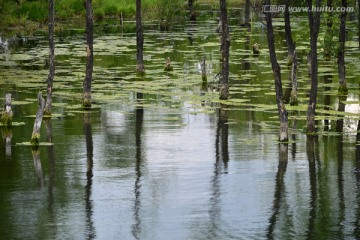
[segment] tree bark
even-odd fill
[[[250,15],[250,0],[246,0],[245,3],[245,23],[244,23],[246,27],[250,27],[250,20],[251,22]]]
[[[40,91],[38,94],[38,100],[39,106],[38,110],[36,114],[36,118],[34,124],[32,135],[30,143],[35,146],[39,145],[40,139],[40,133],[42,121],[44,110],[45,105],[45,101],[42,96],[42,94]]]
[[[310,44],[311,50],[310,54],[311,70],[311,85],[309,102],[307,112],[307,134],[315,134],[316,130],[315,117],[316,103],[317,99],[318,81],[318,72],[317,49],[317,44],[320,22],[320,12],[315,12],[309,11],[308,14],[310,33]],[[307,0],[308,9],[312,9],[312,0]],[[319,8],[321,4],[321,0],[316,0],[316,7]]]
[[[48,32],[50,56],[49,59],[49,72],[47,80],[47,94],[46,103],[44,111],[45,116],[46,115],[51,115],[52,109],[52,101],[53,81],[55,73],[55,56],[54,51],[55,47],[54,38],[54,19],[55,15],[54,0],[49,0],[49,15]]]
[[[91,87],[93,68],[93,15],[92,4],[92,0],[86,0],[86,26],[87,54],[86,75],[83,84],[83,106],[86,108],[90,108],[92,103],[91,92]]]
[[[4,107],[0,121],[2,125],[6,126],[10,126],[12,123],[13,112],[12,111],[12,105],[11,94],[9,93],[7,94],[6,94]]]
[[[293,60],[295,48],[295,44],[292,38],[292,34],[290,21],[289,4],[289,0],[285,0],[285,12],[284,16],[285,20],[285,32],[286,42],[288,50],[288,65],[291,65]]]
[[[338,88],[339,93],[347,93],[348,91],[346,84],[345,73],[345,62],[344,58],[345,52],[346,30],[346,15],[347,15],[346,11],[343,11],[340,16],[340,21],[339,42],[339,49],[337,59],[338,57],[338,66],[339,86],[339,90]],[[342,0],[342,7],[346,9],[347,5],[347,0]]]
[[[297,56],[296,51],[293,52],[292,61],[292,66],[291,75],[292,87],[290,99],[290,105],[295,106],[293,105],[298,105],[298,93],[297,88],[298,90],[297,73]]]
[[[136,69],[138,74],[142,75],[145,71],[145,69],[143,59],[143,48],[144,42],[142,24],[141,0],[136,0],[136,27],[137,47],[137,67]]]
[[[228,24],[227,9],[227,5],[226,0],[220,0],[220,18],[222,31],[221,38],[221,53],[222,67],[220,77],[220,85],[219,87],[220,99],[228,99],[228,94],[229,90],[228,86],[229,66],[229,58],[230,38]]]
[[[271,63],[273,72],[274,74],[275,82],[276,98],[279,116],[280,124],[280,128],[279,141],[288,141],[288,114],[283,101],[283,95],[281,77],[281,72],[279,64],[278,65],[275,49],[274,37],[273,32],[272,19],[271,12],[265,12],[267,27],[267,37]],[[264,5],[270,5],[270,0],[264,0]]]

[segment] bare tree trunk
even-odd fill
[[[86,72],[86,76],[83,83],[83,106],[86,108],[90,108],[92,103],[91,92],[91,87],[93,68],[93,15],[92,4],[92,0],[86,0],[86,29],[87,51],[87,57]]]
[[[278,65],[275,49],[274,37],[273,32],[272,19],[271,12],[265,12],[267,27],[267,35],[269,51],[270,55],[270,59],[274,75],[275,81],[276,98],[278,109],[280,124],[280,128],[279,141],[288,141],[288,114],[283,101],[283,95],[281,77],[281,72],[279,64]],[[264,0],[264,5],[270,5],[270,0]]]
[[[332,12],[328,12],[327,15],[327,22],[326,33],[324,37],[324,57],[326,60],[330,60],[332,56],[333,34],[333,16]],[[333,0],[327,0],[327,6],[330,10],[331,9],[333,4]]]
[[[55,47],[54,38],[54,19],[55,15],[54,0],[49,0],[49,24],[48,22],[49,46],[50,53],[49,62],[49,72],[47,80],[47,94],[46,103],[44,111],[45,116],[46,115],[51,115],[52,109],[52,101],[53,81],[55,73],[55,56],[54,51]]]
[[[310,33],[310,44],[311,50],[310,54],[311,70],[311,82],[310,97],[307,112],[307,134],[315,134],[316,130],[315,117],[316,103],[317,99],[318,81],[318,72],[317,49],[317,42],[319,30],[320,22],[320,12],[315,12],[309,11],[308,13]],[[307,0],[308,9],[312,9],[312,0]],[[316,0],[316,7],[319,8],[321,4],[321,0]]]
[[[250,20],[251,22],[250,15],[250,0],[246,0],[245,3],[245,25],[246,27],[250,27]]]
[[[145,71],[145,69],[143,59],[143,48],[144,42],[142,24],[141,0],[136,0],[136,22],[137,50],[137,67],[136,69],[138,74],[143,75]]]
[[[12,111],[12,104],[11,95],[9,92],[7,95],[6,93],[4,108],[1,117],[0,121],[2,125],[6,126],[10,126],[12,123],[13,112]]]
[[[228,99],[228,94],[229,90],[228,86],[229,66],[229,58],[230,38],[228,25],[227,10],[227,5],[226,0],[220,0],[220,20],[222,25],[221,46],[221,52],[222,68],[220,76],[220,84],[219,89],[220,95],[220,99]]]
[[[42,96],[42,94],[40,91],[38,94],[38,100],[39,106],[38,110],[36,114],[36,118],[34,124],[32,135],[30,143],[33,145],[39,145],[40,139],[40,133],[42,121],[44,110],[45,105],[45,101]]]
[[[343,11],[340,16],[340,21],[339,42],[339,49],[337,59],[338,57],[338,66],[339,86],[339,90],[338,88],[339,93],[347,93],[348,91],[346,84],[345,73],[345,62],[344,57],[345,53],[346,29],[346,15],[347,15],[346,11]],[[347,0],[342,0],[342,7],[346,9],[347,5]]]
[[[293,105],[298,105],[298,93],[297,88],[298,90],[297,73],[297,56],[296,51],[294,51],[292,59],[292,68],[291,73],[292,89],[290,99],[290,105],[295,106]]]
[[[286,42],[288,50],[288,65],[290,65],[292,64],[295,48],[295,44],[292,38],[292,34],[290,21],[289,4],[289,0],[285,0],[285,16],[284,14],[285,22],[285,32]]]

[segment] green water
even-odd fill
[[[235,18],[231,23],[230,99],[224,103],[228,105],[227,119],[219,119],[218,114],[220,103],[214,87],[220,70],[219,57],[219,37],[215,32],[216,20],[208,20],[176,27],[172,32],[145,31],[145,58],[146,75],[144,79],[137,79],[135,74],[136,58],[135,33],[96,34],[94,41],[94,56],[93,97],[96,102],[90,112],[82,111],[80,104],[86,55],[83,34],[58,34],[56,38],[56,73],[54,85],[54,99],[53,118],[42,125],[41,142],[54,144],[42,145],[37,153],[22,143],[29,142],[37,108],[36,97],[39,90],[45,91],[48,70],[45,64],[48,54],[47,37],[41,33],[26,37],[21,45],[0,54],[0,97],[11,92],[13,97],[14,125],[11,129],[2,129],[2,140],[0,146],[0,235],[2,239],[340,239],[360,239],[360,177],[354,171],[360,164],[357,134],[359,96],[358,83],[359,53],[355,37],[347,42],[346,60],[349,95],[341,104],[345,104],[345,112],[338,112],[336,61],[324,62],[320,53],[319,76],[318,119],[319,135],[316,139],[309,138],[303,133],[309,87],[306,62],[308,47],[307,18],[293,19],[294,38],[297,43],[299,62],[299,88],[300,104],[297,108],[288,106],[291,123],[291,142],[286,146],[277,144],[278,123],[273,76],[266,47],[265,29],[255,22],[249,31],[238,26]],[[276,43],[285,91],[289,83],[283,27],[276,27]],[[203,86],[198,66],[202,56],[206,56],[208,83]],[[339,119],[344,119],[344,132],[339,134],[331,130]],[[255,42],[261,45],[261,56],[252,56],[251,47]],[[175,70],[167,74],[163,70],[168,56]],[[282,22],[277,20],[276,25],[281,26]]]

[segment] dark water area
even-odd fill
[[[230,99],[221,103],[214,89],[220,69],[219,58],[219,36],[215,31],[217,24],[215,20],[206,20],[179,26],[169,33],[150,29],[145,32],[145,59],[146,75],[144,79],[136,79],[136,42],[134,33],[122,32],[107,34],[96,34],[94,41],[94,57],[93,97],[96,102],[91,111],[84,111],[80,105],[86,55],[83,34],[68,34],[56,37],[56,68],[53,117],[42,122],[41,145],[37,152],[25,144],[30,139],[37,106],[36,97],[39,90],[45,91],[48,70],[45,62],[48,55],[47,37],[43,34],[26,37],[22,44],[0,54],[0,97],[10,92],[13,98],[14,126],[9,129],[1,128],[2,138],[0,145],[0,239],[360,239],[360,174],[355,170],[360,168],[360,155],[358,127],[359,115],[359,53],[355,37],[347,42],[347,70],[349,94],[345,100],[339,100],[337,93],[337,67],[335,61],[323,61],[321,55],[319,64],[318,137],[307,137],[304,133],[309,85],[307,73],[306,56],[308,50],[307,19],[300,17],[293,21],[293,29],[297,44],[299,60],[299,107],[288,106],[291,126],[290,132],[291,140],[288,144],[277,143],[279,133],[274,84],[267,48],[265,30],[260,23],[253,22],[251,30],[241,28],[235,18],[231,20]],[[289,83],[285,40],[281,18],[275,21],[276,31],[276,43],[285,92]],[[203,85],[199,65],[202,55],[206,57],[208,82]],[[254,57],[250,48],[255,42],[261,45],[261,54]],[[167,74],[163,71],[168,56],[175,70]],[[343,133],[333,131],[339,122],[343,122]]]

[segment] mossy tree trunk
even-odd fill
[[[318,37],[320,22],[320,12],[315,12],[309,11],[308,14],[310,33],[310,46],[311,50],[310,52],[311,76],[311,85],[309,101],[307,112],[307,134],[315,134],[316,131],[315,114],[317,100],[318,82],[318,70],[317,49],[317,45]],[[307,0],[308,9],[312,9],[312,0]],[[321,0],[316,0],[316,7],[319,8],[321,4]]]
[[[227,9],[227,5],[226,0],[220,0],[220,17],[222,33],[221,36],[221,57],[222,65],[220,77],[220,85],[219,87],[220,99],[228,99],[229,87],[228,88],[229,66],[229,55],[230,41],[230,37],[228,25]]]
[[[55,15],[54,0],[49,0],[49,15],[48,32],[50,57],[49,58],[49,72],[47,80],[47,95],[45,107],[44,112],[45,115],[51,115],[52,109],[52,101],[53,81],[55,73],[55,56],[54,51],[55,47],[54,38],[54,23],[55,23],[54,19]]]
[[[45,101],[42,96],[42,94],[40,91],[38,94],[38,102],[39,106],[37,111],[33,129],[32,135],[30,143],[35,146],[39,145],[40,141],[40,133],[43,116],[45,105]]]
[[[91,87],[93,68],[93,15],[92,4],[92,0],[86,0],[86,39],[87,43],[86,47],[87,53],[86,74],[83,84],[83,106],[86,108],[90,108],[92,103],[91,91]]]
[[[137,73],[141,75],[144,74],[145,70],[143,58],[143,49],[144,41],[142,23],[142,13],[141,0],[136,0],[136,31],[137,51],[137,67],[136,69]]]
[[[340,21],[339,42],[339,49],[337,57],[338,65],[339,86],[338,90],[340,94],[347,94],[348,91],[346,83],[345,74],[346,76],[345,66],[345,62],[344,58],[345,52],[346,30],[346,15],[347,15],[346,11],[343,11],[340,16]],[[347,5],[347,0],[342,0],[341,3],[342,3],[342,7],[346,9]]]
[[[12,105],[11,95],[9,92],[7,95],[6,93],[5,100],[4,108],[3,110],[0,121],[2,125],[7,126],[11,126],[12,124],[12,116],[13,118]]]
[[[275,80],[275,84],[276,98],[279,116],[280,124],[280,129],[279,140],[283,142],[288,140],[288,114],[283,101],[283,95],[281,77],[281,72],[279,64],[278,65],[275,49],[274,36],[273,32],[272,19],[271,12],[265,12],[267,27],[267,34],[268,46],[270,55],[270,59]],[[270,0],[264,0],[264,5],[270,5]]]
[[[292,34],[290,21],[289,4],[289,0],[285,0],[285,12],[284,16],[285,24],[285,32],[286,42],[288,50],[288,65],[291,65],[293,61],[294,54],[295,48],[295,44],[292,38]]]

